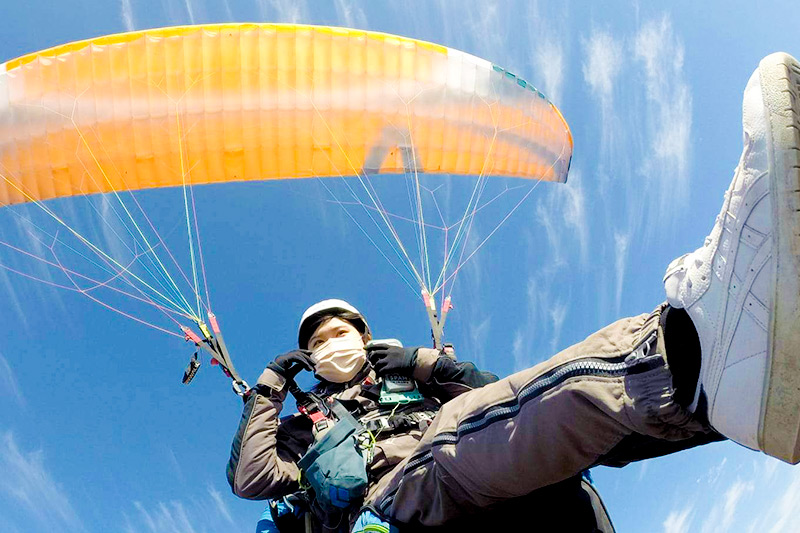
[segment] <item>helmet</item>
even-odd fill
[[[336,299],[326,299],[315,304],[309,307],[302,315],[298,329],[298,345],[301,349],[306,347],[317,326],[316,321],[321,317],[327,315],[332,315],[336,316],[345,315],[352,315],[346,318],[349,321],[362,333],[371,333],[365,318],[356,308],[344,300]]]

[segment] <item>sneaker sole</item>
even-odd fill
[[[761,449],[768,454],[793,464],[800,463],[800,63],[786,53],[775,53],[763,59],[759,66],[762,91],[769,123],[769,155],[771,167],[771,190],[773,217],[773,268],[775,293],[773,299],[769,337],[769,358],[758,438]]]

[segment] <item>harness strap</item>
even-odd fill
[[[391,432],[403,429],[418,429],[425,431],[436,415],[435,411],[426,410],[407,413],[401,413],[393,415],[384,415],[366,421],[362,421],[362,425],[368,430],[373,433],[380,432]]]

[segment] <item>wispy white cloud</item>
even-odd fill
[[[26,288],[26,294],[19,299],[19,309],[24,324],[28,322],[23,316],[29,311],[24,302],[29,301],[34,298],[46,301],[51,308],[57,308],[63,315],[67,315],[67,308],[61,296],[62,292],[46,285],[56,283],[63,283],[64,279],[56,269],[39,260],[54,261],[54,255],[50,248],[55,242],[56,235],[51,228],[49,235],[40,229],[43,226],[47,227],[49,215],[45,216],[38,205],[22,204],[8,209],[14,209],[16,215],[13,219],[16,236],[11,242],[34,257],[28,257],[22,253],[10,252],[7,257],[17,271],[35,277],[45,283],[32,283],[19,277],[16,273],[8,273],[7,279],[13,300],[18,299],[14,294],[20,292],[12,286],[23,280],[22,286]],[[68,221],[75,220],[75,208],[69,203],[62,205],[61,218]],[[36,291],[35,297],[30,291]],[[40,224],[39,229],[35,224]]]
[[[4,307],[6,311],[13,310],[16,320],[26,328],[28,325],[27,310],[23,305],[23,301],[30,301],[30,296],[20,292],[19,284],[23,279],[17,272],[23,272],[30,275],[45,278],[52,282],[51,273],[33,259],[28,259],[24,255],[2,246],[0,258],[0,285],[6,303]],[[1,239],[11,245],[39,257],[45,257],[45,250],[40,241],[31,236],[34,232],[32,226],[25,221],[28,216],[28,205],[5,207],[6,214],[11,217],[4,225],[8,232],[3,234]]]
[[[534,363],[532,355],[532,347],[537,334],[542,332],[539,316],[545,311],[541,304],[543,296],[542,289],[539,284],[539,274],[533,273],[527,283],[525,310],[525,318],[515,332],[512,343],[512,353],[514,360],[514,373],[529,367]]]
[[[270,16],[269,9],[267,0],[255,0],[256,5],[258,12],[259,17],[258,21],[261,22],[270,21]]]
[[[712,465],[696,479],[696,487],[693,491],[686,485],[679,493],[680,502],[670,511],[664,523],[664,532],[679,532],[722,533],[744,531],[755,533],[794,533],[797,529],[797,521],[800,516],[800,470],[770,457],[738,449],[730,459],[727,455]],[[746,460],[745,456],[753,456],[752,464]]]
[[[628,262],[628,251],[630,243],[630,236],[620,232],[614,232],[614,238],[615,290],[615,314],[619,313],[621,306],[625,278]]]
[[[717,483],[720,478],[723,474],[726,465],[728,461],[728,457],[723,457],[719,463],[711,467],[706,474],[704,478],[698,479],[698,482],[702,480],[709,485],[713,485]]]
[[[443,44],[467,51],[485,59],[497,63],[506,68],[519,73],[518,58],[509,56],[507,52],[507,33],[509,12],[501,8],[502,3],[497,0],[485,0],[481,2],[464,2],[460,0],[439,0],[440,15],[437,22],[443,25],[445,39]],[[455,28],[451,28],[450,21],[457,21]],[[473,40],[472,36],[481,36]]]
[[[474,359],[476,365],[480,368],[485,368],[485,350],[488,341],[491,324],[491,317],[489,316],[478,322],[477,326],[470,328],[470,348],[474,351],[474,355],[470,354],[470,357]],[[474,320],[472,323],[476,323]]]
[[[134,21],[131,0],[120,0],[122,20],[126,31],[130,32],[135,30],[135,23]]]
[[[579,256],[583,265],[586,266],[589,255],[589,225],[585,194],[583,186],[581,173],[575,170],[566,186],[555,188],[557,195],[561,196],[562,213],[565,229],[573,234],[579,246]]]
[[[14,508],[27,522],[39,525],[43,528],[50,528],[54,524],[59,524],[59,529],[67,531],[84,531],[85,527],[72,505],[67,494],[60,484],[54,479],[44,464],[44,455],[42,451],[25,452],[19,448],[12,432],[7,432],[0,436],[0,477],[0,495],[13,502]]]
[[[140,527],[135,529],[130,528],[131,531],[148,531],[154,533],[195,533],[198,531],[193,523],[184,505],[178,501],[166,503],[160,502],[153,508],[148,509],[140,502],[133,502],[138,514]]]
[[[597,249],[590,251],[600,264],[613,265],[614,271],[603,274],[609,282],[599,300],[614,304],[614,316],[619,314],[624,296],[629,259],[648,247],[657,235],[663,238],[665,228],[678,218],[685,207],[690,151],[692,100],[683,65],[684,48],[681,38],[673,30],[669,16],[646,22],[632,34],[594,29],[581,41],[583,50],[582,76],[589,95],[597,103],[598,121],[595,127],[597,144],[591,175],[593,200],[592,216],[598,235],[614,235],[614,240],[600,239]]]
[[[693,510],[691,506],[670,512],[668,516],[663,523],[663,533],[685,533],[691,530],[690,525],[692,521]]]
[[[600,114],[598,137],[599,145],[594,172],[599,180],[601,193],[607,197],[612,180],[616,181],[625,176],[620,176],[625,154],[621,153],[624,144],[621,140],[625,132],[621,113],[630,112],[628,108],[617,109],[615,105],[615,94],[624,63],[623,58],[623,40],[606,31],[593,30],[587,39],[583,40],[583,56],[582,73],[587,86],[590,90],[590,96],[598,102]]]
[[[308,10],[307,3],[303,0],[257,0],[257,6],[262,21],[276,21],[286,23],[296,23],[309,22]]]
[[[641,461],[640,463],[638,479],[640,481],[642,481],[645,477],[649,468],[649,462],[645,461]]]
[[[480,305],[471,305],[475,302],[481,302],[484,298],[483,293],[485,289],[486,267],[487,258],[479,252],[463,264],[456,277],[450,282],[450,286],[457,295],[456,305],[459,311],[459,321],[470,325],[468,329],[469,348],[467,352],[469,359],[481,368],[485,367],[485,354],[488,348],[489,335],[491,328],[491,315],[487,315],[487,309]],[[466,239],[465,250],[475,250],[485,237],[476,223],[467,234]]]
[[[346,26],[352,28],[367,29],[367,19],[364,10],[348,0],[335,0],[335,6],[338,20]]]
[[[609,32],[595,30],[590,35],[588,39],[584,44],[584,52],[585,60],[582,66],[582,71],[585,79],[593,94],[599,97],[602,104],[603,109],[609,109],[613,103],[613,93],[620,74],[623,61],[622,44]]]
[[[25,407],[25,400],[22,394],[12,368],[5,357],[0,352],[0,398],[4,397],[10,397],[21,407]],[[9,404],[5,402],[7,406]]]
[[[792,473],[792,481],[783,493],[775,502],[771,509],[764,514],[772,519],[772,523],[769,527],[769,533],[780,533],[796,531],[798,517],[800,517],[800,473],[796,469]]]
[[[542,228],[547,239],[548,245],[547,249],[551,257],[548,263],[551,267],[560,266],[566,264],[565,253],[563,250],[564,244],[560,231],[557,217],[559,213],[550,207],[551,202],[542,201],[537,204],[535,210],[536,218]],[[551,194],[548,199],[552,199],[555,195]]]
[[[745,494],[754,491],[754,483],[748,482],[737,481],[734,485],[730,487],[726,493],[723,503],[722,519],[719,525],[719,529],[728,529],[733,523],[734,514],[738,507],[738,503]]]
[[[28,322],[24,311],[20,303],[20,299],[17,293],[16,284],[12,278],[15,274],[10,272],[4,268],[0,267],[0,286],[2,289],[7,310],[13,310],[15,317],[23,327],[27,328]],[[2,263],[6,262],[5,256]]]
[[[565,66],[565,52],[562,43],[552,38],[546,37],[537,45],[534,55],[534,64],[537,70],[542,76],[542,90],[551,102],[558,105],[563,101],[563,90]]]
[[[547,246],[528,247],[537,251],[529,260],[540,267],[531,274],[528,285],[525,320],[518,329],[519,339],[518,346],[525,346],[527,350],[514,357],[517,370],[530,366],[534,358],[532,346],[549,347],[549,351],[538,356],[549,356],[559,347],[563,328],[570,311],[569,302],[570,295],[562,290],[556,289],[559,277],[564,269],[587,268],[589,261],[590,231],[584,185],[581,172],[577,168],[572,168],[570,180],[564,185],[549,185],[546,193],[541,192],[533,211],[536,219],[546,239]]]
[[[222,0],[222,4],[225,11],[226,17],[226,21],[227,21],[231,22],[235,20],[230,4],[229,0]]]
[[[95,207],[98,215],[96,225],[100,229],[99,233],[100,241],[95,245],[106,255],[119,265],[128,265],[133,258],[132,250],[136,250],[136,242],[142,242],[141,248],[146,248],[141,239],[134,239],[135,232],[126,230],[132,226],[132,221],[124,214],[125,210],[122,205],[118,205],[119,201],[116,196],[103,195],[87,200],[101,204]],[[157,242],[154,236],[152,241]]]
[[[673,31],[671,19],[666,15],[659,20],[646,22],[635,36],[633,49],[634,55],[643,68],[646,96],[646,120],[647,144],[641,158],[642,164],[641,172],[657,185],[656,195],[660,204],[659,220],[675,219],[674,213],[681,210],[688,191],[689,172],[691,151],[692,99],[690,89],[684,75],[684,47],[682,41]],[[661,217],[668,213],[672,213],[672,217]]]
[[[171,448],[167,448],[167,457],[168,461],[174,472],[177,480],[184,484],[185,484],[185,476],[182,468],[180,462],[179,462],[173,449]]]
[[[563,89],[565,78],[570,34],[566,31],[567,23],[564,11],[554,14],[545,14],[546,7],[552,8],[553,4],[541,5],[538,1],[528,2],[527,18],[529,22],[529,34],[536,37],[531,40],[532,54],[532,63],[536,73],[535,78],[528,80],[538,86],[553,103],[560,105],[563,101]],[[566,7],[559,4],[559,8],[565,11]]]
[[[797,529],[798,517],[800,517],[800,471],[795,467],[789,466],[770,458],[764,458],[764,462],[775,464],[775,469],[768,472],[759,469],[762,475],[754,478],[755,487],[746,495],[753,500],[743,502],[741,530],[756,533],[794,533]]]
[[[551,352],[555,353],[556,348],[558,347],[561,333],[567,314],[568,308],[567,304],[562,301],[555,301],[550,308],[549,312],[552,323],[552,332],[550,346],[551,344]]]
[[[779,467],[782,463],[778,460],[768,456],[758,458],[762,461],[759,461],[754,466],[754,471],[761,472],[765,483],[771,483],[774,479]]]
[[[537,220],[544,228],[553,257],[550,265],[563,265],[566,261],[564,247],[566,243],[577,242],[578,252],[582,265],[586,266],[589,255],[589,225],[585,194],[580,170],[572,169],[569,181],[565,184],[551,187],[546,199],[538,203],[536,207]]]
[[[514,334],[512,345],[512,353],[514,360],[514,367],[513,371],[516,372],[528,367],[528,356],[526,348],[526,337],[524,329],[519,329]]]
[[[195,24],[195,16],[193,7],[192,2],[191,0],[184,0],[184,3],[187,14],[189,21],[191,24]]]
[[[734,484],[729,487],[725,494],[707,513],[701,529],[702,533],[716,533],[730,530],[736,516],[740,501],[744,495],[754,490],[754,484],[737,480]]]
[[[210,485],[206,488],[215,505],[218,513],[223,519],[232,525],[236,525],[232,517],[227,505],[222,497],[221,493]]]
[[[553,355],[560,346],[561,335],[570,311],[570,295],[556,288],[555,282],[561,269],[550,266],[532,273],[528,280],[522,321],[515,331],[512,344],[512,354],[514,358],[514,371],[525,369]]]
[[[199,533],[209,531],[228,531],[243,530],[247,527],[239,521],[235,520],[222,493],[209,484],[206,488],[206,493],[195,496],[189,495],[186,501],[178,500],[148,504],[137,500],[133,504],[135,512],[131,514],[123,513],[126,533]]]

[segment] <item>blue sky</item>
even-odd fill
[[[656,7],[654,3],[596,2],[318,2],[181,0],[92,2],[5,2],[0,8],[4,28],[0,54],[3,61],[57,44],[115,32],[179,24],[231,21],[297,22],[345,26],[382,31],[436,42],[481,56],[529,80],[558,105],[571,126],[576,146],[567,185],[542,184],[465,267],[453,290],[454,305],[446,333],[462,357],[503,376],[536,363],[617,318],[650,311],[663,300],[662,273],[670,260],[699,246],[712,225],[741,149],[741,94],[748,77],[763,55],[780,50],[800,55],[793,3],[674,2]],[[0,530],[13,532],[74,531],[198,532],[252,530],[263,506],[231,495],[223,471],[242,406],[218,371],[203,368],[190,388],[178,383],[191,351],[183,342],[120,317],[83,298],[1,271],[0,323],[5,326],[0,355]],[[419,302],[337,205],[322,200],[317,183],[277,183],[197,188],[201,232],[213,302],[240,372],[252,382],[272,356],[291,348],[299,315],[307,305],[325,297],[344,297],[365,311],[377,336],[400,338],[408,345],[429,343],[428,321]],[[800,470],[727,442],[617,469],[595,468],[594,476],[619,531],[791,531],[800,514]],[[165,192],[141,196],[159,226],[168,234],[183,216],[180,196]],[[10,216],[0,214],[0,238],[7,241],[25,234]],[[481,220],[474,238],[486,236],[493,226]],[[0,261],[19,261],[5,251]]]

